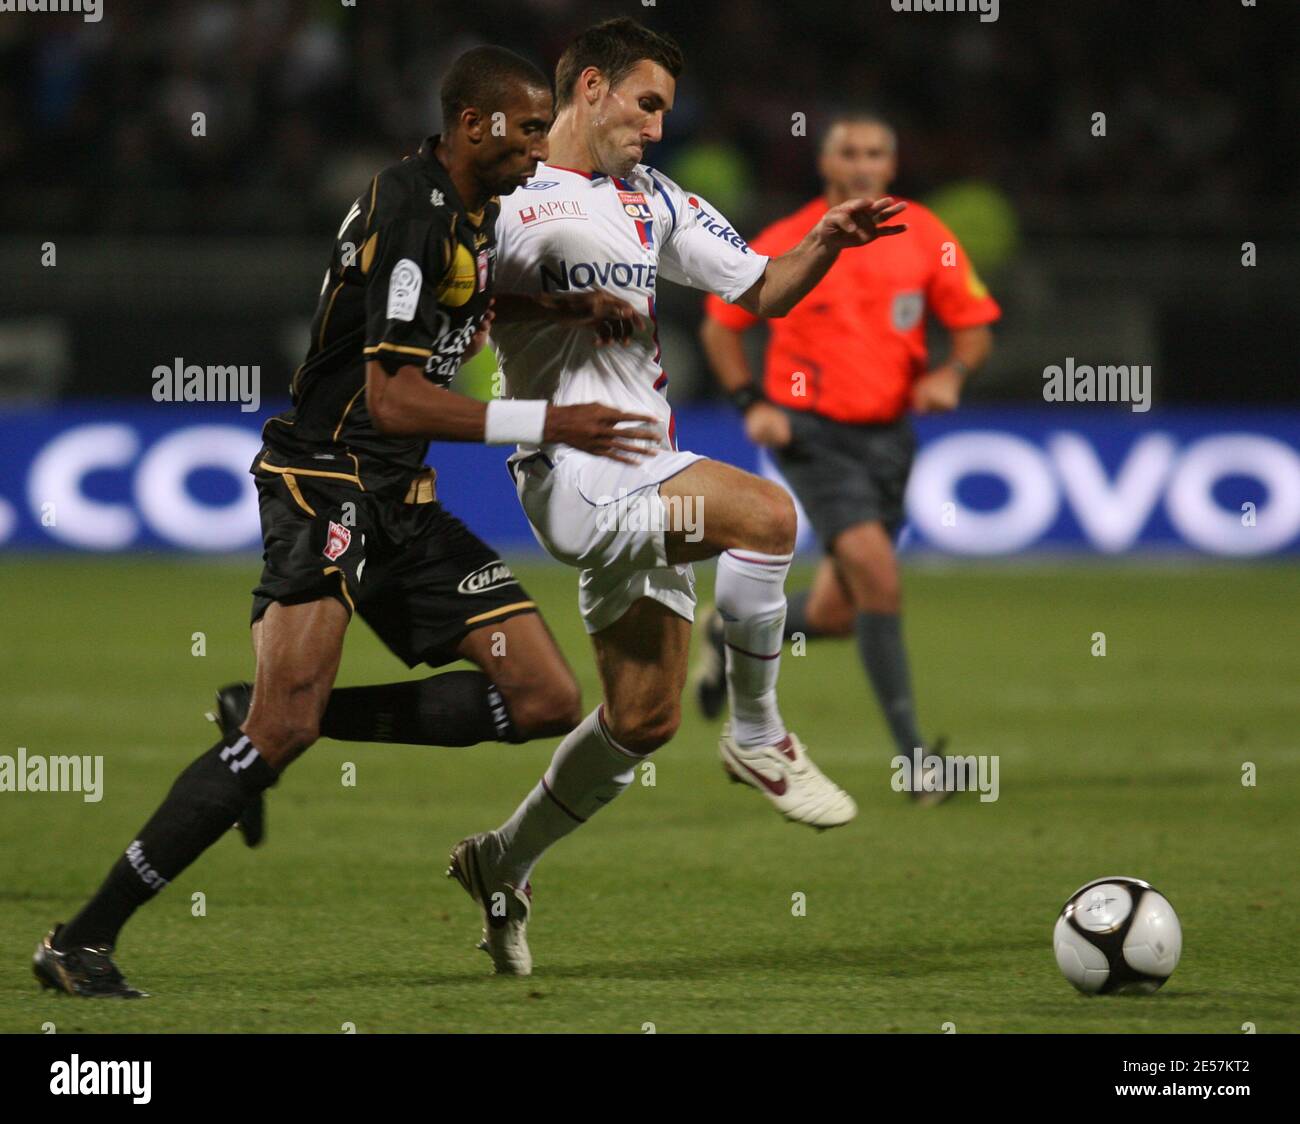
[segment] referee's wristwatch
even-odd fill
[[[753,384],[748,384],[728,393],[728,397],[731,403],[742,416],[747,413],[748,409],[753,405],[767,400],[760,388]]]

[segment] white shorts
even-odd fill
[[[519,497],[537,540],[553,558],[581,570],[579,604],[586,631],[592,634],[612,625],[641,597],[657,600],[688,621],[693,621],[696,601],[692,566],[668,564],[665,540],[665,510],[657,486],[703,458],[700,454],[666,450],[632,465],[566,448],[554,462],[547,453],[518,454],[510,459]]]

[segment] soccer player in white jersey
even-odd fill
[[[885,224],[903,208],[891,200],[855,199],[828,210],[795,250],[772,260],[753,253],[713,206],[640,162],[647,146],[659,140],[683,61],[676,44],[627,18],[590,27],[568,46],[557,67],[557,116],[550,134],[550,156],[525,188],[503,198],[498,231],[496,343],[501,355],[521,448],[510,460],[520,500],[538,539],[552,556],[580,570],[580,610],[595,649],[604,702],[563,739],[541,781],[502,827],[461,840],[452,853],[450,871],[484,909],[484,942],[498,972],[525,975],[532,969],[525,931],[530,909],[529,874],[543,851],[620,794],[632,782],[634,765],[671,739],[679,724],[695,601],[691,562],[717,556],[716,601],[724,620],[730,719],[719,747],[726,772],[763,792],[787,818],[823,829],[846,823],[857,813],[853,799],[817,769],[777,709],[776,684],[786,605],[784,586],[797,530],[793,503],[783,488],[744,471],[679,449],[659,347],[655,309],[656,278],[705,289],[762,316],[783,316],[822,278],[840,252],[906,229]],[[659,420],[662,439],[619,462],[541,441],[545,402],[602,402]],[[538,314],[549,294],[602,289],[628,301],[637,312],[622,346],[597,346],[589,329]]]

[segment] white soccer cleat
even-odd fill
[[[451,853],[447,876],[456,879],[482,908],[484,922],[483,935],[477,947],[490,954],[496,974],[523,976],[531,975],[532,963],[526,932],[531,909],[531,889],[527,884],[521,889],[496,877],[493,872],[495,863],[500,857],[501,845],[496,832],[486,832],[468,837],[456,844]]]
[[[849,822],[857,815],[857,807],[852,797],[822,773],[811,760],[799,739],[792,732],[778,745],[749,748],[741,748],[733,738],[728,724],[721,734],[719,749],[724,769],[734,781],[747,784],[761,791],[788,820],[823,829],[839,826]]]

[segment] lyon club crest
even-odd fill
[[[619,199],[626,214],[632,219],[642,222],[651,222],[653,215],[651,209],[642,192],[619,192]]]

